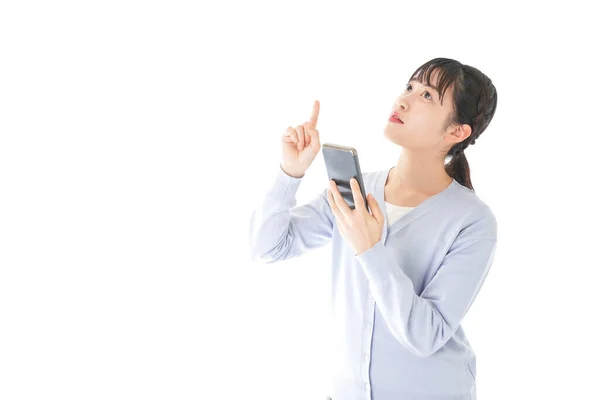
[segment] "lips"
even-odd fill
[[[393,112],[391,116],[390,116],[388,120],[393,123],[395,123],[404,124],[404,123],[399,117],[399,116],[397,112]]]

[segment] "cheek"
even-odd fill
[[[421,144],[430,145],[437,143],[441,135],[443,124],[436,116],[427,116],[429,117],[420,118],[414,121],[414,126],[411,126],[410,135],[413,140]]]
[[[441,132],[443,128],[445,122],[445,118],[443,115],[439,115],[435,113],[430,113],[428,114],[424,114],[417,119],[417,124],[418,122],[419,129],[428,131],[429,132]]]

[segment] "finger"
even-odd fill
[[[337,219],[339,219],[343,218],[343,216],[340,211],[336,204],[336,203],[333,197],[331,188],[327,188],[327,198],[331,208],[332,212]]]
[[[340,211],[344,216],[350,216],[352,211],[346,202],[343,198],[337,187],[337,186],[333,180],[331,180],[330,185],[334,200]]]
[[[379,223],[383,223],[384,221],[384,217],[383,213],[378,204],[376,200],[371,193],[366,197],[373,215]]]
[[[361,193],[359,185],[356,179],[352,178],[350,181],[351,189],[355,205],[358,208],[366,211],[366,208],[364,200]]]
[[[298,143],[298,139],[296,131],[291,127],[288,127],[287,130],[289,136],[293,143]]]
[[[289,130],[285,130],[287,131],[283,134],[282,135],[282,142],[287,143],[293,143],[293,141],[291,137],[290,138],[290,134]],[[291,129],[290,127],[289,129]]]
[[[320,144],[319,133],[310,122],[308,122],[304,125],[307,127],[310,138],[311,147],[313,147],[320,148]]]
[[[320,110],[320,104],[318,100],[315,100],[313,107],[312,114],[310,120],[311,123],[315,128],[316,129],[318,118]]]
[[[296,125],[295,131],[297,132],[298,142],[298,150],[302,151],[304,147],[305,135],[303,126],[299,125],[297,127]]]
[[[305,140],[305,147],[309,147],[311,142],[311,136],[309,130],[309,124],[307,123],[304,124]]]
[[[328,202],[335,217],[336,223],[338,230],[343,231],[348,229],[345,217],[339,209],[333,197],[332,190],[329,188],[327,191]]]

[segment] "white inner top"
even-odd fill
[[[416,207],[410,207],[400,206],[394,205],[385,201],[385,206],[388,219],[388,226],[390,226],[399,219],[410,211]]]

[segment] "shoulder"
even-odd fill
[[[462,224],[462,231],[466,231],[470,234],[479,238],[497,239],[497,219],[492,209],[487,203],[477,196],[475,192],[455,181],[452,196],[453,200],[461,210],[461,213],[464,217]]]

